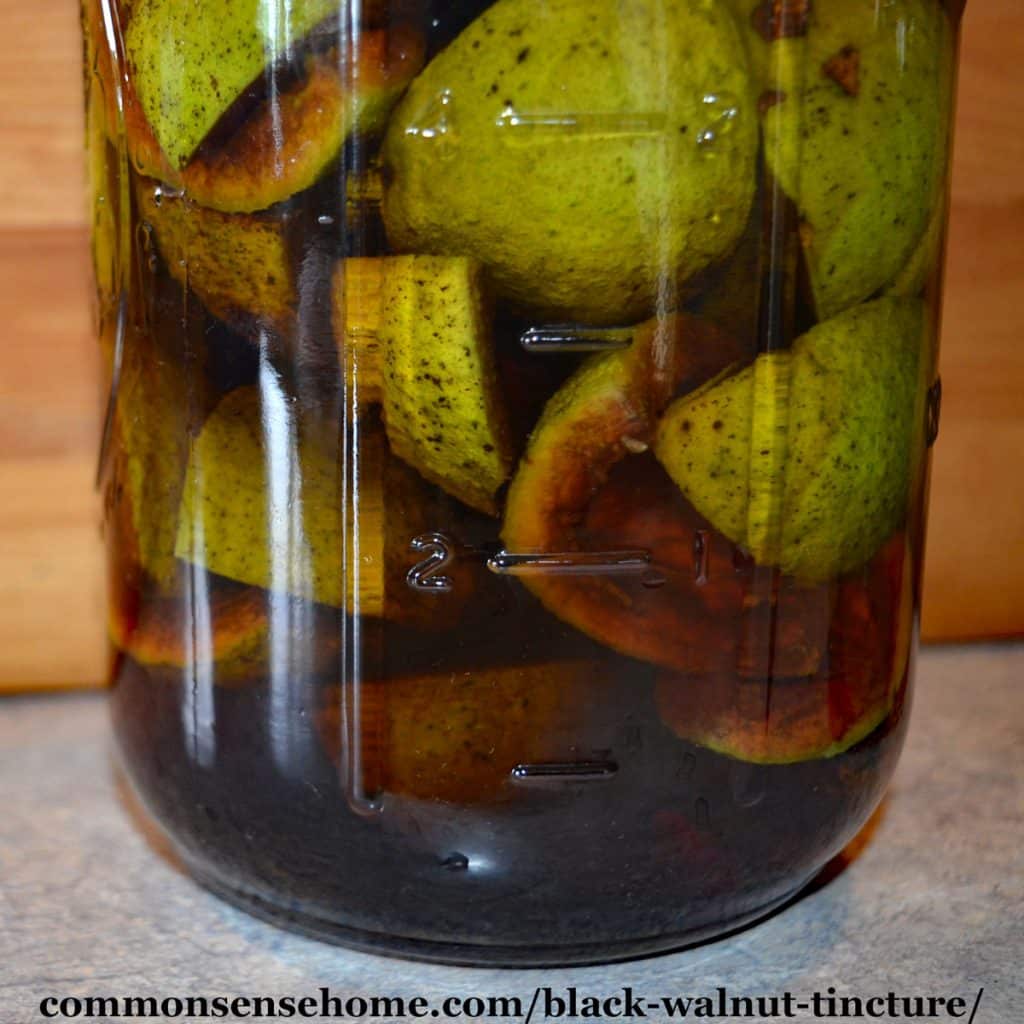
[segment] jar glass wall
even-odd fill
[[[99,331],[110,387],[101,463],[109,556],[114,725],[128,776],[199,880],[237,903],[328,939],[421,957],[479,963],[554,963],[625,957],[696,941],[757,917],[798,891],[855,833],[879,801],[903,742],[915,638],[929,450],[938,426],[936,354],[958,15],[938,0],[450,0],[251,0],[183,6],[173,0],[83,0]]]

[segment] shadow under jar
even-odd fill
[[[110,567],[113,717],[127,775],[198,879],[231,901],[292,927],[347,944],[428,959],[487,965],[606,961],[689,944],[753,920],[792,896],[855,834],[880,800],[903,742],[915,638],[929,449],[937,429],[936,347],[958,15],[936,0],[821,0],[817,2],[553,0],[286,0],[182,5],[172,0],[83,0],[99,334],[111,384],[101,459]]]

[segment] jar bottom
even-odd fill
[[[601,965],[672,953],[724,938],[762,922],[796,898],[825,868],[815,871],[759,907],[720,922],[663,934],[625,938],[620,942],[511,945],[449,942],[414,938],[346,926],[313,914],[287,907],[225,881],[199,863],[185,851],[178,849],[179,856],[195,882],[222,900],[256,918],[293,933],[360,952],[441,965],[490,968],[546,968]]]
[[[204,886],[244,910],[294,931],[357,949],[438,963],[519,966],[603,963],[668,952],[717,938],[766,916],[790,899],[850,841],[878,804],[899,752],[905,720],[899,709],[863,742],[836,758],[790,765],[752,767],[685,744],[650,720],[616,775],[597,788],[518,791],[500,804],[484,806],[428,801],[394,793],[372,819],[349,812],[335,763],[315,746],[291,748],[287,772],[274,758],[254,690],[217,692],[217,737],[223,758],[212,767],[199,763],[183,730],[177,690],[130,671],[121,675],[112,704],[119,757],[134,804],[172,846],[179,860]]]

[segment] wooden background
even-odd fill
[[[98,373],[90,329],[80,98],[80,48],[75,0],[0,0],[0,263],[0,597],[0,688],[95,685],[102,679],[105,664],[102,562],[96,499],[91,490],[98,430]],[[941,437],[936,452],[926,578],[925,634],[932,639],[963,639],[1024,632],[1024,253],[1024,4],[1019,0],[971,0],[966,14],[942,363],[946,394]]]

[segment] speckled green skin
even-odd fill
[[[296,300],[282,219],[248,214],[227,214],[202,207],[160,188],[154,181],[139,178],[137,182],[136,197],[141,217],[151,226],[170,274],[184,287],[191,288],[213,315],[232,324],[245,324],[251,317],[285,332],[293,317]]]
[[[177,564],[174,553],[177,515],[190,439],[188,418],[190,399],[201,404],[205,398],[200,388],[190,391],[190,382],[181,365],[142,346],[148,340],[135,336],[126,344],[118,392],[116,431],[130,518],[136,540],[138,561],[145,574],[161,588],[170,588],[175,578]]]
[[[338,9],[337,0],[192,0],[135,0],[125,39],[126,54],[138,97],[153,131],[173,167],[182,168],[219,119],[246,88],[255,81],[266,66],[283,56],[289,46]]]
[[[104,93],[105,82],[90,70],[96,66],[96,40],[92,31],[84,32],[86,51],[86,142],[88,161],[88,181],[91,217],[91,238],[92,260],[99,315],[104,316],[111,312],[117,296],[116,260],[119,226],[118,211],[121,201],[119,168],[116,157],[108,142],[111,127],[108,123],[109,102]]]
[[[180,558],[234,580],[339,607],[346,605],[342,550],[343,524],[342,486],[337,433],[324,424],[322,432],[306,435],[288,412],[291,403],[281,394],[279,405],[262,400],[256,387],[231,391],[211,413],[192,448],[183,492],[175,553]]]
[[[391,450],[430,480],[470,506],[489,514],[497,514],[496,492],[510,474],[513,457],[504,405],[498,384],[479,264],[464,258],[414,256],[389,259],[382,289],[382,317],[378,333],[384,353],[383,409]]]
[[[953,33],[940,4],[931,0],[830,0],[813,5],[807,37],[768,44],[751,28],[746,35],[765,89],[779,89],[785,96],[766,111],[763,120],[767,164],[799,209],[804,225],[802,237],[819,315],[823,320],[870,297],[894,279],[911,258],[943,194],[947,162],[948,128],[955,57]],[[823,65],[847,45],[860,51],[859,94],[851,95],[822,71]]]
[[[760,563],[778,565],[783,572],[814,583],[827,580],[863,565],[906,518],[909,486],[921,448],[923,412],[921,377],[927,334],[924,305],[915,300],[880,299],[845,312],[802,335],[790,352],[763,356],[740,372],[683,397],[670,407],[660,425],[653,450],[692,504],[722,533],[751,552]],[[774,525],[765,519],[774,507],[780,521]]]
[[[934,274],[942,256],[947,214],[944,196],[940,196],[933,211],[924,234],[904,267],[892,282],[885,290],[885,294],[906,297],[917,295],[922,291]]]
[[[430,64],[414,83],[393,116],[383,150],[390,183],[385,193],[384,213],[390,241],[397,249],[473,256],[485,263],[499,291],[526,309],[553,318],[601,324],[633,322],[678,301],[676,286],[728,252],[742,231],[754,193],[757,120],[741,35],[730,12],[722,5],[681,0],[548,0],[544,5],[520,0],[499,0]],[[548,118],[548,124],[511,124],[514,118]],[[698,144],[705,132],[714,132],[714,141]]]

